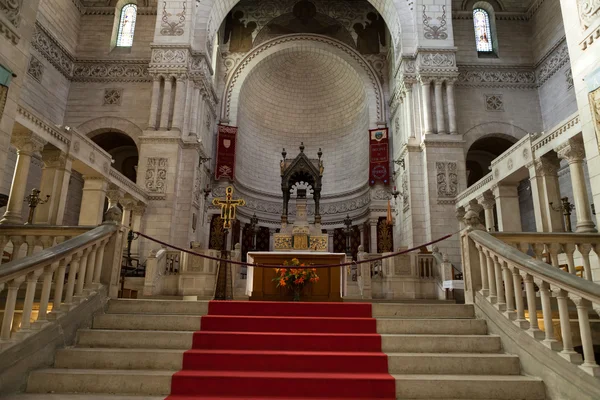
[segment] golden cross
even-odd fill
[[[214,206],[219,206],[221,209],[221,218],[223,221],[223,228],[228,230],[231,226],[231,221],[235,219],[236,207],[245,205],[245,200],[241,199],[233,200],[233,192],[234,190],[232,186],[228,186],[226,189],[225,199],[214,198],[212,202]]]

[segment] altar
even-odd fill
[[[303,263],[316,265],[337,264],[345,262],[346,257],[345,253],[311,252],[247,252],[247,259],[249,263],[273,265],[273,268],[262,268],[248,267],[247,274],[246,293],[251,300],[276,301],[290,301],[294,298],[292,291],[284,287],[277,288],[277,283],[272,280],[276,275],[274,268],[282,266],[284,261],[297,258]],[[317,283],[306,286],[302,295],[302,301],[323,302],[337,302],[342,300],[341,294],[343,290],[342,285],[343,280],[341,274],[344,269],[337,267],[320,268],[316,271],[320,279]]]

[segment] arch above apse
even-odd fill
[[[363,82],[368,101],[370,126],[374,128],[379,124],[384,124],[386,120],[385,100],[382,86],[373,67],[365,60],[363,56],[354,49],[346,44],[335,39],[315,34],[291,34],[277,37],[262,43],[247,54],[234,69],[227,80],[222,99],[220,120],[230,125],[237,126],[238,103],[240,96],[240,92],[244,82],[252,70],[262,61],[270,56],[286,49],[298,48],[309,44],[311,49],[323,49],[345,61],[358,73]]]
[[[463,0],[461,6],[461,10],[472,11],[473,9],[478,7],[486,9],[490,7],[493,9],[490,11],[505,11],[505,7],[502,0],[482,0],[484,1],[476,0]],[[485,3],[490,6],[486,7]]]
[[[76,128],[78,132],[90,138],[100,134],[113,131],[117,131],[130,137],[135,143],[139,151],[140,140],[143,130],[134,123],[126,119],[117,117],[99,117],[81,124]]]
[[[395,58],[399,59],[401,52],[411,53],[416,50],[417,43],[417,39],[413,7],[415,7],[414,2],[409,2],[405,0],[366,0],[372,5],[383,18],[387,26],[394,45],[394,50]],[[205,42],[211,41],[213,37],[218,30],[226,16],[240,0],[204,0],[201,7],[201,11],[196,12],[197,18],[195,25],[195,29],[198,34],[201,31],[206,32]]]
[[[517,141],[528,134],[526,130],[515,125],[505,122],[488,122],[479,124],[471,128],[462,136],[465,141],[465,154],[474,142],[485,137],[501,137],[513,141]]]

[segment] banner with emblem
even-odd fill
[[[379,129],[375,129],[369,130],[370,157],[369,178],[369,184],[373,185],[378,182],[382,182],[386,185],[389,184],[389,147],[388,128],[381,128]]]
[[[236,141],[237,127],[222,125],[218,124],[218,132],[216,156],[215,179],[217,180],[225,178],[231,181],[234,181],[235,163],[235,155]]]

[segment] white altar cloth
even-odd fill
[[[314,255],[319,255],[332,254],[342,256],[346,254],[342,253],[316,252],[277,252],[277,254],[288,255],[290,260],[293,258],[302,258],[302,256],[307,254]],[[254,267],[248,266],[247,269],[246,290],[245,293],[248,296],[252,296],[253,286],[253,277]],[[273,253],[271,252],[247,252],[247,263],[254,263],[254,255]],[[340,294],[344,293],[343,292],[343,279],[340,279]],[[340,278],[343,278],[343,274],[344,268],[340,268]]]

